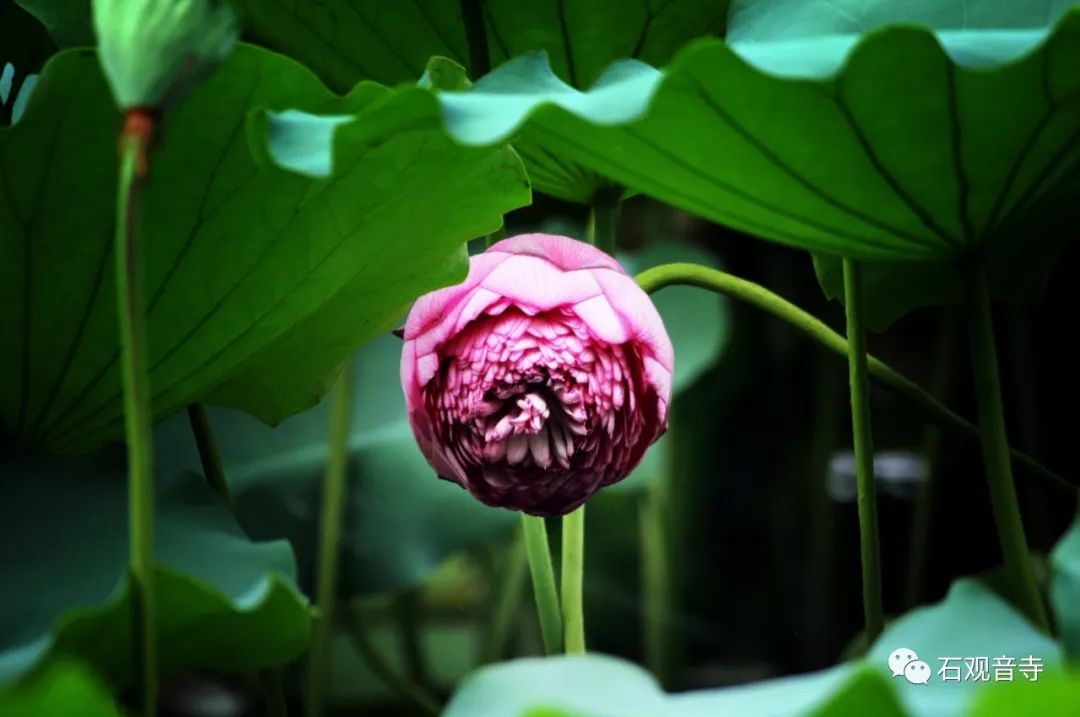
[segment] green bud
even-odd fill
[[[160,109],[177,101],[214,70],[225,59],[236,40],[238,32],[237,22],[231,7],[218,0],[93,0],[93,21],[98,40],[100,60],[119,106],[125,110],[135,107]]]

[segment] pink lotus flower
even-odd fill
[[[415,303],[405,325],[401,376],[410,423],[421,450],[439,476],[459,484],[484,503],[546,516],[568,514],[602,487],[622,479],[638,464],[649,445],[667,429],[674,350],[652,301],[611,257],[587,244],[561,236],[530,234],[507,239],[471,259],[466,282],[425,295]]]

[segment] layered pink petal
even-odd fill
[[[437,330],[436,327],[442,325],[445,333],[445,317],[462,299],[467,298],[471,291],[493,270],[510,256],[506,254],[485,253],[470,257],[469,270],[466,279],[460,284],[434,291],[420,297],[414,304],[407,318],[404,330],[404,339],[412,339],[419,335]]]
[[[512,257],[504,261],[483,279],[479,286],[505,297],[520,308],[531,308],[537,311],[547,311],[557,307],[576,303],[601,294],[602,290],[594,276],[594,272],[584,270],[564,271],[547,260],[533,256],[524,255]]]
[[[586,269],[608,269],[621,273],[626,273],[615,259],[592,245],[563,236],[536,233],[515,236],[498,242],[489,249],[489,253],[500,253],[517,256],[532,256],[546,260],[559,269],[566,271]]]
[[[670,373],[674,371],[674,350],[661,318],[652,301],[649,297],[631,277],[610,272],[596,272],[596,278],[614,311],[620,316],[632,339],[647,345],[656,361]]]
[[[559,515],[577,507],[602,486],[622,479],[639,461],[650,444],[667,428],[673,359],[670,341],[650,300],[614,260],[590,246],[564,237],[529,235],[506,240],[473,259],[468,278],[461,285],[434,292],[417,302],[408,319],[400,372],[411,424],[421,449],[439,475],[455,481],[485,503],[546,515]]]

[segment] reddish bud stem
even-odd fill
[[[160,115],[156,108],[148,107],[134,107],[127,110],[124,117],[124,124],[120,134],[120,146],[122,151],[125,140],[131,137],[138,137],[138,154],[136,160],[135,170],[138,177],[144,180],[148,173],[149,161],[148,155],[150,146],[156,137]]]

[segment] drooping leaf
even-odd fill
[[[365,82],[344,99],[331,95],[307,70],[285,58],[251,46],[241,46],[212,78],[165,118],[141,215],[154,415],[163,416],[195,400],[233,405],[272,423],[315,403],[350,350],[388,327],[415,295],[464,276],[464,242],[499,227],[502,213],[529,201],[521,164],[509,149],[476,151],[455,145],[438,129],[438,105],[428,90],[404,87],[394,91]],[[87,450],[120,434],[122,415],[112,260],[117,114],[91,51],[67,51],[47,64],[22,123],[0,130],[0,227],[0,371],[12,379],[0,385],[0,436],[65,452]],[[352,118],[335,132],[328,179],[311,178],[272,166],[265,148],[273,117],[256,112],[297,109]]]
[[[388,84],[417,81],[431,56],[444,56],[468,68],[474,80],[491,68],[528,51],[546,51],[557,75],[576,87],[591,87],[611,61],[632,56],[656,64],[667,62],[677,49],[694,37],[722,32],[728,10],[728,0],[648,0],[628,3],[623,0],[464,0],[423,0],[389,3],[382,0],[326,0],[301,4],[287,0],[233,0],[255,40],[302,61],[327,81],[330,86],[343,91],[360,79],[372,79]],[[612,191],[609,180],[568,158],[532,142],[516,142],[515,147],[525,162],[534,190],[570,201],[589,203],[599,194]],[[467,15],[471,16],[485,47],[470,47]]]
[[[391,592],[419,585],[450,553],[504,539],[519,521],[516,513],[484,506],[456,485],[440,480],[419,451],[407,422],[399,377],[401,340],[388,334],[370,341],[355,357],[356,374],[349,456],[349,489],[340,583],[344,595]],[[238,514],[247,532],[258,538],[288,537],[297,551],[302,585],[311,586],[315,563],[321,483],[324,474],[329,418],[326,404],[289,419],[276,428],[270,428],[241,413],[224,409],[210,411]],[[174,469],[194,468],[199,463],[185,418],[178,416],[159,427],[156,444],[163,461]]]
[[[1071,660],[1080,662],[1080,519],[1078,519],[1054,548],[1051,555],[1052,577],[1050,588],[1050,597],[1054,610],[1055,621],[1066,652]]]
[[[124,471],[65,464],[33,464],[12,466],[12,478],[0,485],[0,521],[6,532],[0,551],[0,583],[16,587],[0,595],[0,682],[10,681],[37,667],[68,656],[78,656],[116,687],[126,685],[131,675],[130,598],[127,570],[128,544],[126,486]],[[308,604],[296,587],[294,557],[286,541],[255,543],[245,536],[202,478],[188,473],[161,485],[156,499],[155,569],[156,619],[161,670],[166,673],[189,669],[247,671],[292,660],[306,649],[310,618]]]
[[[0,717],[73,717],[121,717],[122,713],[107,690],[92,673],[79,663],[63,662],[55,665],[33,678],[29,683],[0,689]]]
[[[562,82],[539,57],[518,58],[476,82],[469,92],[442,94],[448,132],[463,142],[483,145],[508,139],[528,141],[602,174],[627,187],[743,231],[797,247],[868,260],[949,262],[972,252],[1010,251],[1009,244],[1025,247],[1014,255],[1036,258],[1051,237],[1019,231],[1027,212],[1055,186],[1080,155],[1080,80],[1080,14],[1062,0],[984,2],[965,19],[955,2],[886,3],[748,0],[734,5],[727,43],[701,39],[679,53],[662,73],[642,63],[624,62],[612,66],[591,91],[583,93]],[[799,23],[791,18],[812,16],[815,22]],[[880,23],[905,23],[881,29]]]

